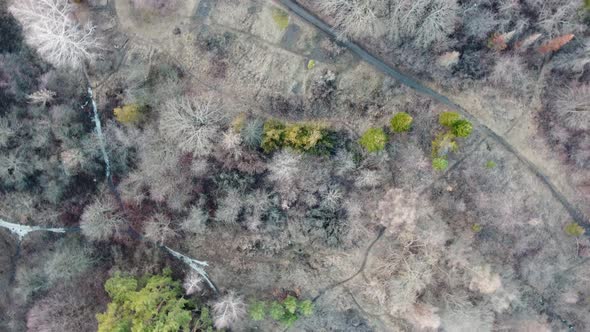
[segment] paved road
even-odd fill
[[[426,95],[460,113],[465,117],[469,119],[488,137],[498,142],[518,159],[549,189],[552,194],[564,207],[568,212],[573,220],[582,225],[590,232],[590,223],[589,218],[580,211],[563,195],[546,175],[533,163],[524,156],[503,137],[496,133],[488,127],[484,125],[462,107],[447,97],[427,87],[412,77],[392,67],[371,53],[352,41],[346,40],[338,40],[338,32],[332,27],[304,8],[295,1],[289,0],[274,0],[276,1],[307,22],[322,31],[355,54],[361,59],[372,65],[380,71],[394,78],[403,84],[422,94]]]

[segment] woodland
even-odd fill
[[[400,331],[499,332],[590,331],[590,1],[581,0],[0,0],[0,331],[60,332],[111,331]]]

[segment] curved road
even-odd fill
[[[586,228],[590,227],[589,218],[580,211],[562,194],[545,174],[533,163],[525,157],[503,137],[499,135],[476,119],[462,107],[447,97],[427,87],[412,77],[403,73],[387,64],[382,60],[352,41],[346,40],[342,41],[338,39],[338,32],[332,27],[300,5],[296,1],[288,0],[274,0],[282,5],[301,18],[322,31],[355,54],[364,61],[370,64],[380,71],[394,78],[403,84],[413,89],[418,92],[428,96],[456,111],[472,121],[486,136],[491,138],[496,141],[511,153],[519,160],[549,189],[552,194],[564,207],[568,212],[573,220]]]

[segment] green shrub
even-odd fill
[[[439,115],[439,124],[443,126],[450,127],[457,121],[460,120],[461,116],[457,113],[455,112],[444,112]]]
[[[489,160],[488,162],[487,160],[485,167],[489,169],[492,169],[496,167],[497,166],[496,162],[495,162],[491,160]]]
[[[170,270],[166,269],[162,275],[147,276],[143,278],[127,277],[117,274],[106,281],[105,289],[112,300],[108,305],[105,313],[97,314],[98,332],[117,331],[188,331],[190,326],[194,304],[182,297],[183,293],[180,283],[172,279]],[[210,324],[210,318],[208,318],[208,312],[203,309],[199,320],[200,324]],[[201,330],[207,330],[209,327],[203,326]]]
[[[413,122],[413,118],[407,113],[405,112],[401,112],[394,115],[390,122],[391,128],[393,132],[397,133],[406,132],[410,130]]]
[[[269,313],[271,318],[276,321],[280,321],[285,314],[286,312],[284,308],[279,302],[275,301],[273,301],[270,306],[270,310]]]
[[[360,138],[359,142],[367,151],[372,152],[376,152],[384,149],[387,141],[387,137],[383,129],[379,128],[370,128]]]
[[[314,307],[312,301],[308,300],[299,301],[296,297],[290,295],[280,302],[278,301],[272,301],[269,306],[265,302],[259,301],[254,301],[251,305],[249,310],[251,318],[256,321],[259,321],[264,319],[266,315],[266,308],[269,307],[268,314],[272,320],[279,322],[288,327],[292,326],[300,317],[308,317],[312,315]]]
[[[313,313],[314,305],[313,307],[313,302],[310,300],[304,300],[299,303],[299,309],[303,316],[308,317],[312,315]]]
[[[296,311],[298,306],[297,303],[297,299],[294,297],[290,295],[283,301],[283,305],[287,311],[288,312],[294,314]]]
[[[472,223],[471,230],[476,233],[477,233],[481,232],[482,228],[483,227],[479,224],[475,223],[473,225]]]
[[[432,164],[433,168],[438,171],[442,171],[446,169],[448,167],[448,163],[447,159],[439,157],[433,159]]]
[[[578,237],[585,233],[585,229],[578,224],[574,222],[572,222],[566,226],[564,230],[565,230],[566,234],[576,237]]]
[[[469,136],[471,133],[473,129],[472,123],[468,121],[463,119],[462,119],[455,121],[452,126],[452,131],[455,136],[464,138]]]
[[[333,146],[329,132],[324,126],[318,123],[296,123],[286,125],[276,120],[268,120],[263,127],[263,134],[261,146],[266,153],[270,153],[283,147],[288,147],[300,152],[304,152],[316,154],[325,154],[330,152]]]
[[[266,315],[266,303],[262,301],[255,301],[250,305],[249,309],[249,313],[252,320],[256,321],[260,321],[264,319]]]

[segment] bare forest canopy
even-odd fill
[[[11,0],[0,3],[0,264],[0,331],[493,331],[585,331],[590,329],[590,6],[584,0],[166,0]]]

